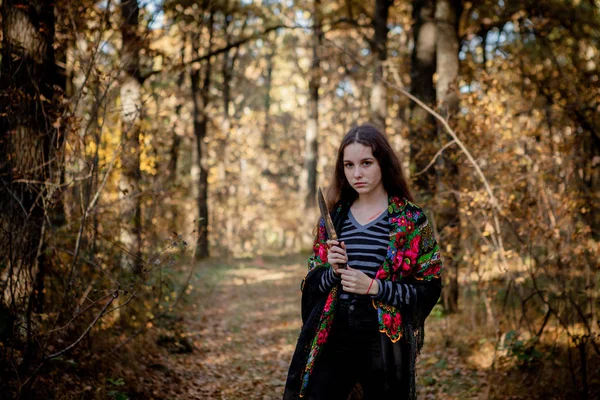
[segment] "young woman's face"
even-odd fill
[[[377,160],[373,155],[371,147],[354,142],[345,147],[343,158],[344,170],[346,178],[350,185],[360,194],[370,193],[383,184],[382,179],[381,170]]]

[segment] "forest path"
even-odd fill
[[[281,399],[289,364],[300,328],[300,283],[306,272],[306,255],[297,255],[264,260],[259,257],[251,261],[240,261],[227,265],[209,263],[196,267],[190,284],[194,289],[179,310],[184,319],[179,323],[179,336],[194,346],[194,351],[187,353],[170,352],[165,347],[159,361],[147,369],[155,382],[161,381],[165,384],[148,389],[147,394],[157,398],[198,399]],[[460,398],[475,398],[483,392],[484,374],[460,359],[458,348],[446,347],[448,331],[447,320],[432,315],[427,321],[425,346],[418,362],[419,399]]]

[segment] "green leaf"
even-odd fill
[[[129,398],[126,393],[121,392],[117,391],[109,391],[108,394],[112,399],[119,400],[129,400]]]
[[[107,377],[107,382],[108,382],[113,385],[118,386],[123,386],[125,383],[123,379],[121,378],[116,379],[108,378]]]

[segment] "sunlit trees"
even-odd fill
[[[136,0],[121,0],[120,9],[123,22],[121,26],[122,46],[120,54],[123,73],[122,81],[120,85],[120,99],[122,110],[121,123],[121,143],[122,147],[121,160],[121,175],[119,185],[121,216],[120,240],[125,247],[122,257],[121,264],[124,269],[139,273],[142,267],[142,251],[141,246],[142,214],[140,184],[141,177],[140,164],[140,128],[143,117],[143,109],[141,88],[143,80],[140,66],[140,53],[141,41],[139,31],[139,6]]]
[[[308,100],[305,141],[304,158],[304,169],[301,178],[301,194],[304,198],[304,207],[307,209],[315,206],[316,202],[317,184],[317,172],[319,129],[319,90],[321,86],[320,82],[322,75],[321,65],[323,33],[322,22],[322,16],[323,12],[320,0],[313,0],[312,17],[312,37],[310,40],[310,49],[311,55],[310,68],[308,72]]]
[[[416,198],[433,222],[445,262],[444,310],[472,316],[473,330],[491,340],[518,328],[542,344],[550,338],[596,353],[598,345],[590,339],[598,329],[597,281],[600,168],[598,65],[600,61],[600,17],[596,2],[460,0],[262,2],[197,0],[150,2],[129,0],[56,2],[2,1],[2,42],[0,112],[0,281],[1,297],[0,356],[9,374],[15,374],[10,362],[35,361],[69,348],[74,359],[126,346],[173,307],[181,265],[163,255],[192,246],[197,260],[295,253],[311,247],[316,186],[329,186],[336,150],[344,133],[354,124],[370,121],[382,126],[407,167]],[[401,86],[441,114],[473,158],[469,160],[437,119],[397,90]],[[483,171],[489,191],[473,168]],[[187,259],[182,268],[198,265]],[[499,203],[490,203],[490,191]]]

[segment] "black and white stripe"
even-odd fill
[[[340,236],[340,241],[344,241],[348,258],[348,263],[351,268],[360,270],[372,278],[373,278],[384,261],[389,243],[389,226],[387,218],[387,209],[377,218],[364,225],[360,225],[353,216],[350,210],[346,220],[343,224]]]
[[[389,226],[387,218],[387,209],[378,218],[364,225],[360,225],[356,220],[350,210],[346,219],[343,224],[338,240],[344,241],[348,258],[348,264],[351,268],[360,270],[372,278],[373,278],[385,259],[388,243],[389,245]],[[341,277],[338,277],[331,269],[322,274],[320,287],[321,292],[327,293],[337,283],[341,282]],[[341,298],[345,298],[349,297],[349,293],[342,292]]]
[[[324,293],[328,293],[335,284],[341,282],[341,277],[335,274],[332,268],[328,268],[321,276],[321,282],[319,285],[319,290]]]
[[[389,242],[389,226],[386,210],[376,219],[364,225],[359,224],[350,211],[343,225],[338,241],[344,241],[348,258],[348,263],[351,268],[360,270],[373,279],[385,259]],[[412,304],[418,299],[416,289],[413,285],[377,279],[379,290],[377,295],[371,298],[395,307]],[[340,282],[341,278],[334,273],[332,269],[329,269],[322,274],[319,289],[324,293],[328,293],[334,285]],[[340,298],[347,298],[355,295],[350,293],[342,292]]]
[[[379,286],[379,291],[377,295],[373,297],[374,299],[395,307],[399,307],[403,305],[408,305],[417,301],[417,295],[416,288],[412,285],[403,283],[399,283],[386,280],[378,280]]]

